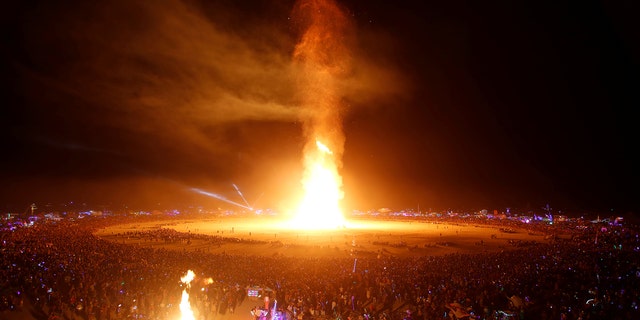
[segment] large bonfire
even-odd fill
[[[346,44],[351,29],[351,23],[346,14],[335,2],[328,0],[302,0],[297,3],[294,9],[295,21],[303,28],[300,40],[295,49],[294,58],[300,71],[300,80],[303,104],[301,113],[304,133],[307,140],[303,151],[304,155],[303,164],[305,169],[302,180],[304,195],[291,221],[293,227],[305,229],[325,229],[345,226],[345,219],[339,204],[343,197],[342,180],[339,171],[342,165],[342,157],[345,139],[341,121],[342,107],[339,86],[340,80],[348,76],[350,69],[350,52]]]
[[[342,165],[342,157],[345,139],[341,119],[341,101],[339,86],[340,80],[350,73],[350,52],[345,43],[351,29],[351,23],[344,11],[333,0],[299,0],[293,9],[293,16],[302,30],[302,35],[294,51],[294,61],[299,68],[299,80],[302,97],[301,119],[306,142],[303,152],[304,156],[303,160],[304,170],[302,181],[304,195],[291,220],[287,223],[291,226],[300,229],[328,229],[344,227],[346,222],[339,204],[343,197],[342,180],[339,171]],[[191,270],[181,279],[185,285],[180,306],[182,320],[190,320],[195,318],[189,302],[189,287],[194,275]]]

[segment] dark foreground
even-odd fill
[[[640,285],[639,235],[637,228],[609,225],[587,225],[575,229],[568,238],[556,238],[546,243],[521,243],[515,248],[501,252],[470,254],[454,253],[441,256],[405,257],[400,256],[303,258],[297,257],[240,255],[159,249],[106,241],[94,235],[94,231],[106,225],[123,222],[92,218],[77,222],[50,222],[3,232],[0,249],[2,253],[0,319],[180,319],[179,302],[185,285],[179,280],[190,269],[197,275],[189,291],[197,319],[228,319],[277,318],[311,320],[316,319],[417,319],[639,319]],[[261,297],[247,297],[247,288],[255,288]],[[550,235],[556,226],[547,226]]]

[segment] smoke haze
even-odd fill
[[[15,4],[14,36],[17,44],[8,54],[9,66],[16,80],[12,84],[18,103],[9,113],[15,121],[8,123],[10,134],[22,141],[30,141],[42,146],[15,156],[15,171],[42,176],[63,176],[75,181],[90,180],[132,181],[128,185],[148,185],[134,180],[141,178],[152,184],[165,179],[207,184],[227,183],[232,179],[264,179],[274,185],[297,174],[273,173],[274,167],[281,171],[298,171],[305,124],[314,111],[305,108],[307,95],[300,91],[300,66],[293,61],[301,25],[307,22],[305,17],[291,18],[294,3],[274,1],[258,1],[253,3],[161,1],[117,1],[70,1]],[[394,73],[365,59],[348,56],[332,60],[339,68],[342,60],[357,61],[342,80],[340,96],[351,108],[364,107],[368,100],[402,94],[400,86],[392,89],[377,82],[382,73],[392,78]],[[41,157],[68,158],[68,162],[43,164]],[[356,35],[353,29],[349,36],[354,44]],[[89,169],[81,164],[94,163]],[[284,184],[284,190],[296,183]],[[337,45],[343,39],[333,39]]]

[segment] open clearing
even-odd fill
[[[470,253],[493,252],[511,249],[523,244],[531,244],[547,242],[543,234],[535,234],[525,230],[511,229],[507,232],[499,227],[477,224],[461,224],[409,221],[350,220],[345,226],[327,230],[304,230],[287,227],[284,222],[275,220],[270,217],[225,217],[197,220],[191,219],[122,224],[99,230],[95,234],[110,241],[140,246],[187,251],[200,251],[215,254],[270,256],[278,255],[292,257],[335,257],[355,255],[364,256],[390,255],[403,257],[443,255],[453,253]],[[173,236],[171,241],[159,240],[156,236],[170,229],[183,233],[178,237]]]
[[[504,230],[502,226],[492,226],[480,224],[449,223],[421,221],[387,221],[358,219],[349,221],[346,226],[330,230],[315,231],[294,229],[286,226],[282,221],[276,221],[271,217],[226,217],[218,218],[168,220],[164,218],[144,222],[126,223],[110,226],[96,231],[96,235],[107,240],[128,245],[184,251],[199,251],[214,254],[301,257],[310,258],[384,256],[411,257],[444,255],[454,253],[486,253],[514,249],[522,245],[533,245],[547,242],[544,234],[530,232],[523,229]],[[249,310],[259,302],[247,298],[237,308],[240,312],[213,315],[215,320],[244,320],[249,318]],[[3,312],[0,318],[10,320],[35,320],[33,308],[27,303],[21,311]],[[167,234],[172,240],[166,240]]]

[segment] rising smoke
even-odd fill
[[[382,65],[360,54],[367,51],[358,40],[358,29],[346,10],[331,2],[299,1],[293,9],[278,1],[259,1],[248,4],[233,4],[229,2],[149,1],[114,1],[45,2],[22,8],[16,35],[19,39],[12,63],[17,75],[17,87],[27,104],[26,109],[20,111],[29,122],[23,133],[62,148],[69,145],[81,146],[75,149],[98,150],[105,154],[129,155],[129,159],[147,157],[151,163],[144,169],[153,170],[172,162],[175,167],[182,162],[197,170],[220,161],[218,168],[249,165],[254,155],[238,151],[238,144],[250,144],[256,131],[245,129],[258,123],[261,135],[266,129],[260,123],[301,123],[306,137],[320,133],[331,138],[333,151],[341,155],[345,138],[340,125],[341,117],[351,108],[366,107],[368,102],[397,97],[406,89],[391,66]],[[315,6],[328,15],[310,15],[309,6]],[[66,130],[52,130],[51,126],[64,126]],[[317,32],[320,25],[325,31]]]

